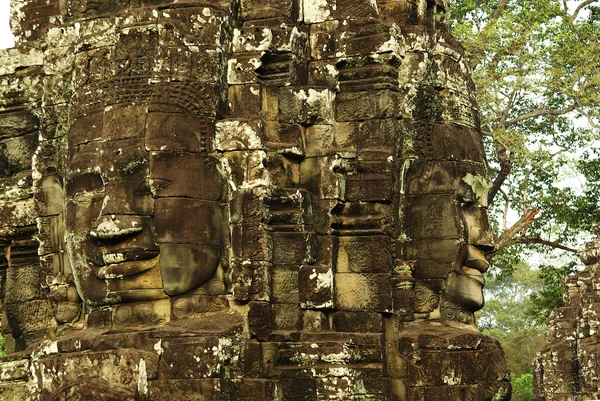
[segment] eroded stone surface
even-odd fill
[[[6,249],[0,262],[4,286],[2,327],[11,356],[0,364],[0,400],[158,399],[223,400],[508,400],[511,391],[500,345],[477,333],[472,313],[482,307],[486,252],[493,248],[485,200],[489,185],[472,85],[460,46],[447,31],[445,1],[188,1],[53,0],[12,2],[17,48],[0,53],[0,240]]]

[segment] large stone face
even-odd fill
[[[600,398],[600,387],[598,381],[600,374],[598,363],[600,356],[600,348],[598,344],[598,331],[600,323],[598,316],[600,312],[600,299],[598,295],[598,286],[600,282],[600,224],[597,223],[594,228],[599,238],[591,241],[579,251],[579,257],[586,266],[583,271],[567,277],[565,285],[564,306],[553,311],[548,319],[547,328],[548,342],[537,355],[534,366],[535,379],[534,384],[535,399],[541,401],[595,399]]]
[[[0,262],[3,274],[3,331],[11,354],[0,363],[0,400],[158,400],[166,397],[195,400],[509,400],[509,376],[500,345],[478,332],[472,314],[482,307],[486,253],[494,248],[485,204],[489,185],[472,83],[459,45],[447,31],[446,1],[188,1],[52,0],[12,2],[17,48],[0,54],[0,186],[0,239],[7,248]]]

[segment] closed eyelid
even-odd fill
[[[164,179],[160,178],[153,178],[149,180],[149,188],[152,194],[155,194],[159,192],[166,187],[171,184],[171,180]]]

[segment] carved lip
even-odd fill
[[[475,280],[481,283],[482,286],[485,286],[485,278],[482,273],[482,272],[477,269],[472,268],[465,266],[463,266],[463,271],[465,275],[466,276]]]
[[[109,252],[101,252],[92,257],[91,260],[96,266],[104,266],[128,262],[151,259],[159,255],[159,250],[130,249],[123,249],[121,250],[112,250]]]

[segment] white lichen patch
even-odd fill
[[[309,276],[309,280],[315,280],[316,284],[316,288],[317,290],[333,288],[333,283],[334,277],[332,269],[327,270],[325,273],[317,273],[314,268],[313,271]]]
[[[137,389],[139,394],[143,395],[147,395],[148,393],[148,381],[146,365],[145,359],[141,358],[138,365],[138,372]]]
[[[7,75],[14,74],[17,68],[32,66],[42,65],[44,57],[43,52],[32,47],[27,53],[24,53],[15,49],[4,49],[0,50],[0,75]]]
[[[462,379],[460,375],[456,375],[455,371],[451,371],[448,375],[444,375],[443,374],[442,379],[445,384],[452,385],[458,385],[462,384]]]
[[[164,349],[162,346],[162,339],[158,339],[160,340],[155,344],[153,348],[157,353],[158,356],[162,355],[163,351],[164,353]]]
[[[304,0],[302,3],[303,7],[303,11],[304,19],[305,23],[316,23],[325,21],[330,19],[332,13],[336,8],[335,3],[331,4],[326,0]]]
[[[237,120],[223,120],[216,123],[214,144],[216,149],[223,151],[246,150],[251,150],[263,148],[263,144],[260,132],[262,129],[262,121],[253,121],[255,125],[247,121]]]
[[[90,235],[95,238],[104,239],[108,239],[120,236],[128,235],[143,231],[143,228],[135,225],[134,221],[130,222],[130,227],[124,227],[121,222],[122,221],[112,218],[104,217],[102,221],[97,225],[96,229],[90,231]]]
[[[103,258],[105,263],[110,264],[119,263],[125,261],[124,254],[122,253],[112,253],[110,254],[105,254]]]

